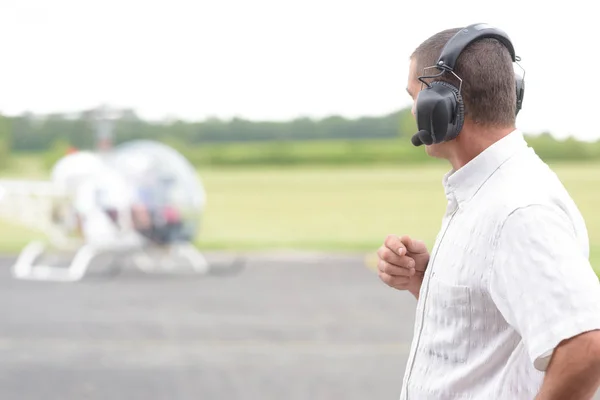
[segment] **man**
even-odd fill
[[[415,329],[400,398],[413,400],[444,399],[591,399],[600,383],[600,284],[589,263],[589,245],[585,223],[573,201],[557,177],[526,143],[521,132],[515,128],[516,102],[515,77],[511,54],[506,45],[493,38],[482,38],[465,47],[458,58],[452,73],[424,68],[434,65],[447,42],[462,29],[450,29],[435,34],[420,45],[411,56],[408,91],[417,106],[422,86],[418,76],[429,75],[425,83],[441,80],[459,87],[462,78],[461,94],[464,104],[464,123],[456,137],[425,146],[428,155],[447,160],[452,168],[442,179],[448,203],[441,230],[430,253],[422,242],[407,236],[388,236],[378,252],[379,278],[393,288],[410,291],[417,299]]]

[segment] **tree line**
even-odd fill
[[[132,109],[119,110],[110,125],[114,144],[137,139],[151,139],[166,143],[181,151],[194,165],[273,165],[296,164],[391,164],[415,162],[424,162],[429,159],[423,151],[415,150],[410,143],[410,137],[418,130],[409,107],[383,116],[350,119],[339,116],[333,116],[321,119],[299,118],[285,122],[263,121],[252,121],[236,118],[227,121],[212,118],[199,122],[176,120],[151,121],[140,119]],[[49,166],[65,154],[67,148],[93,149],[96,144],[96,130],[98,126],[98,110],[88,110],[70,114],[55,114],[40,116],[29,113],[16,116],[0,116],[0,163],[8,164],[9,154],[30,153],[42,153]],[[600,140],[592,144],[570,139],[560,142],[547,133],[537,136],[527,136],[528,141],[545,160],[585,160],[600,159]]]
[[[304,117],[284,122],[260,121],[252,121],[236,118],[227,121],[214,118],[199,122],[192,122],[179,120],[163,121],[149,121],[139,118],[133,110],[121,110],[111,124],[114,144],[142,138],[162,141],[175,138],[180,142],[190,145],[209,143],[254,142],[285,140],[297,141],[327,139],[371,139],[392,138],[412,134],[416,126],[409,108],[383,116],[349,119],[338,116],[333,116],[319,120]],[[56,142],[66,142],[78,148],[94,148],[95,142],[96,117],[93,109],[74,114],[55,114],[39,116],[28,113],[22,115],[6,117],[10,126],[11,146],[12,151],[42,151],[50,149]]]

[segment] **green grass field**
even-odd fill
[[[198,244],[206,249],[251,250],[278,249],[352,251],[368,253],[375,251],[388,233],[409,234],[422,239],[431,246],[439,228],[446,201],[441,183],[442,176],[447,170],[447,165],[441,163],[429,165],[389,167],[305,168],[269,169],[253,168],[244,170],[237,168],[208,169],[200,172],[207,191],[208,200]],[[592,264],[600,271],[600,213],[596,212],[594,205],[600,204],[600,164],[585,166],[581,164],[556,164],[554,168],[577,203],[587,222],[592,250]],[[32,236],[31,232],[3,222],[0,226],[0,251],[11,252],[18,250]]]
[[[202,175],[209,196],[203,230],[198,243],[208,248],[247,249],[280,248],[327,250],[374,251],[379,246],[388,233],[409,234],[422,239],[431,246],[439,228],[446,203],[441,180],[448,167],[443,164],[425,166],[390,168],[330,168],[263,170],[219,170],[205,171]],[[600,214],[595,211],[594,204],[600,204],[600,164],[589,167],[578,164],[558,164],[553,167],[574,198],[586,220],[590,238],[593,265],[600,269]]]

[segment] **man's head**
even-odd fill
[[[434,157],[450,158],[455,148],[463,143],[467,145],[466,139],[478,138],[485,139],[489,132],[508,132],[515,127],[516,103],[515,76],[510,52],[499,40],[488,38],[484,38],[471,43],[461,53],[456,62],[454,71],[462,80],[461,94],[464,104],[465,123],[457,140],[427,146],[427,152]],[[417,77],[427,75],[436,75],[440,72],[437,68],[424,69],[434,66],[447,42],[463,28],[455,28],[442,31],[432,36],[416,48],[410,58],[410,69],[407,89],[414,101],[413,114],[415,113],[416,100],[422,85]],[[427,79],[428,83],[434,80],[446,81],[459,88],[460,82],[452,73],[447,72],[438,77]]]

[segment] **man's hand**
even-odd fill
[[[407,235],[400,237],[393,235],[388,235],[384,243],[378,250],[378,267],[380,279],[389,286],[401,290],[409,290],[417,299],[418,297],[425,270],[429,261],[429,253],[425,245],[422,241],[414,240]]]

